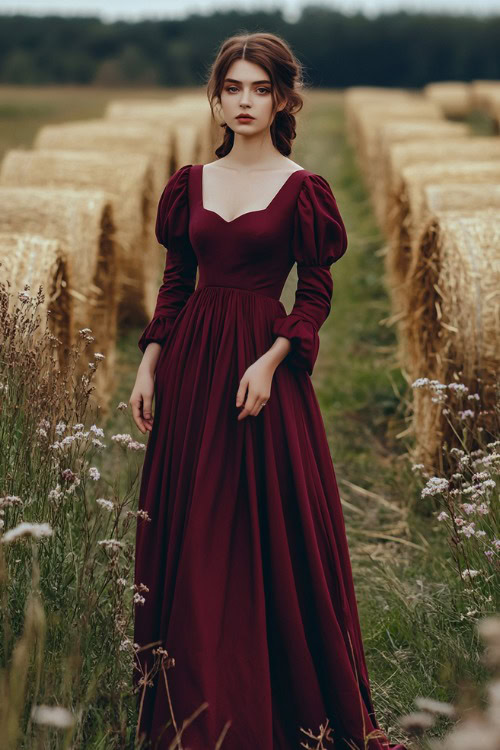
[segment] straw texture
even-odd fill
[[[69,278],[66,254],[60,241],[33,234],[0,232],[0,279],[9,282],[14,298],[29,284],[29,294],[33,297],[37,296],[41,284],[44,298],[37,310],[40,320],[40,326],[35,333],[35,338],[47,330],[60,341],[60,346],[55,347],[55,353],[59,358],[60,367],[66,360],[67,350],[74,342],[73,299],[68,292]]]
[[[483,410],[494,406],[494,391],[500,363],[500,213],[496,207],[474,210],[436,211],[427,221],[418,238],[419,252],[406,285],[409,301],[405,330],[408,346],[410,372],[412,379],[419,377],[435,378],[445,383],[459,381],[480,394]],[[416,389],[414,404],[414,424],[420,458],[426,463],[436,462],[443,439],[455,445],[454,436],[449,428],[439,405],[432,402],[427,392]]]
[[[87,351],[91,357],[96,350],[107,357],[98,367],[95,382],[98,397],[102,399],[105,409],[114,377],[117,320],[116,269],[116,252],[111,198],[105,191],[80,189],[29,187],[0,187],[0,232],[35,233],[60,242],[67,257],[69,286],[68,293],[73,297],[75,330],[90,327],[95,340]]]
[[[432,82],[423,87],[423,94],[437,104],[442,110],[444,117],[465,119],[471,110],[471,87],[469,83],[454,81],[446,81],[442,82]]]
[[[101,188],[110,194],[116,226],[118,311],[120,322],[147,322],[153,314],[157,295],[157,281],[161,268],[163,254],[159,252],[160,246],[153,235],[154,211],[156,207],[153,191],[153,176],[149,157],[136,154],[121,154],[119,160],[114,153],[72,151],[11,149],[5,156],[0,169],[0,186],[41,186],[79,188]]]
[[[34,149],[98,151],[115,154],[120,153],[149,155],[154,176],[153,192],[159,197],[171,172],[171,136],[166,128],[162,128],[148,122],[117,122],[97,119],[42,126],[34,139]]]

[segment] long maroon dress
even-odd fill
[[[311,377],[319,346],[318,330],[330,312],[333,283],[329,267],[347,251],[347,233],[327,179],[307,170],[293,171],[266,208],[241,214],[230,222],[202,205],[202,164],[181,166],[168,180],[158,204],[156,239],[168,249],[165,270],[154,316],[138,341],[142,352],[151,341],[163,344],[156,368],[154,420],[144,461],[139,507],[147,511],[152,521],[138,520],[134,582],[148,586],[144,605],[136,605],[134,641],[142,647],[160,641],[176,664],[165,671],[177,728],[205,702],[209,704],[182,733],[182,747],[191,750],[213,750],[226,722],[231,721],[220,750],[299,750],[308,739],[299,727],[318,733],[328,718],[336,750],[349,747],[347,740],[365,750],[364,737],[378,728],[371,698],[341,504],[324,425]],[[274,372],[270,398],[259,414],[237,421],[236,393],[245,369],[268,350],[278,334],[291,340],[291,350]],[[175,734],[162,672],[146,690],[139,730],[161,750],[167,749]],[[279,298],[295,260],[299,278],[293,310],[288,316]],[[367,750],[400,749],[381,734],[366,745]],[[139,653],[143,669],[153,664],[150,648]]]

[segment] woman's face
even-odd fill
[[[272,111],[273,102],[271,81],[269,76],[261,66],[246,60],[239,59],[233,62],[228,69],[221,94],[222,115],[226,124],[236,133],[254,135],[271,126],[273,118]],[[236,118],[243,113],[250,114],[254,119],[242,120]]]

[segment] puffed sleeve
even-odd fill
[[[346,251],[348,242],[346,230],[338,208],[336,200],[326,179],[312,172],[303,179],[295,211],[292,243],[298,278],[293,309],[287,316],[281,316],[273,322],[273,337],[282,336],[290,340],[292,348],[285,359],[296,368],[305,369],[311,376],[319,349],[319,338],[318,331],[330,313],[333,284],[330,268]]]
[[[153,317],[143,332],[137,344],[143,353],[150,342],[163,344],[166,339],[175,319],[195,288],[197,265],[197,259],[189,238],[189,216],[188,179],[191,165],[184,165],[172,174],[164,188],[158,204],[155,231],[158,242],[167,248],[166,263]]]

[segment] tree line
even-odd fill
[[[222,40],[235,33],[261,31],[277,33],[286,39],[303,65],[308,85],[336,88],[357,85],[420,87],[433,80],[500,79],[500,59],[498,44],[500,37],[500,15],[480,17],[422,13],[392,12],[370,18],[359,12],[351,16],[323,6],[310,5],[302,8],[299,17],[293,22],[285,18],[281,10],[244,12],[236,11],[215,11],[209,15],[193,13],[183,19],[163,19],[108,23],[97,17],[30,16],[21,14],[0,16],[0,82],[4,84],[89,84],[107,86],[179,86],[204,85],[209,66]]]

